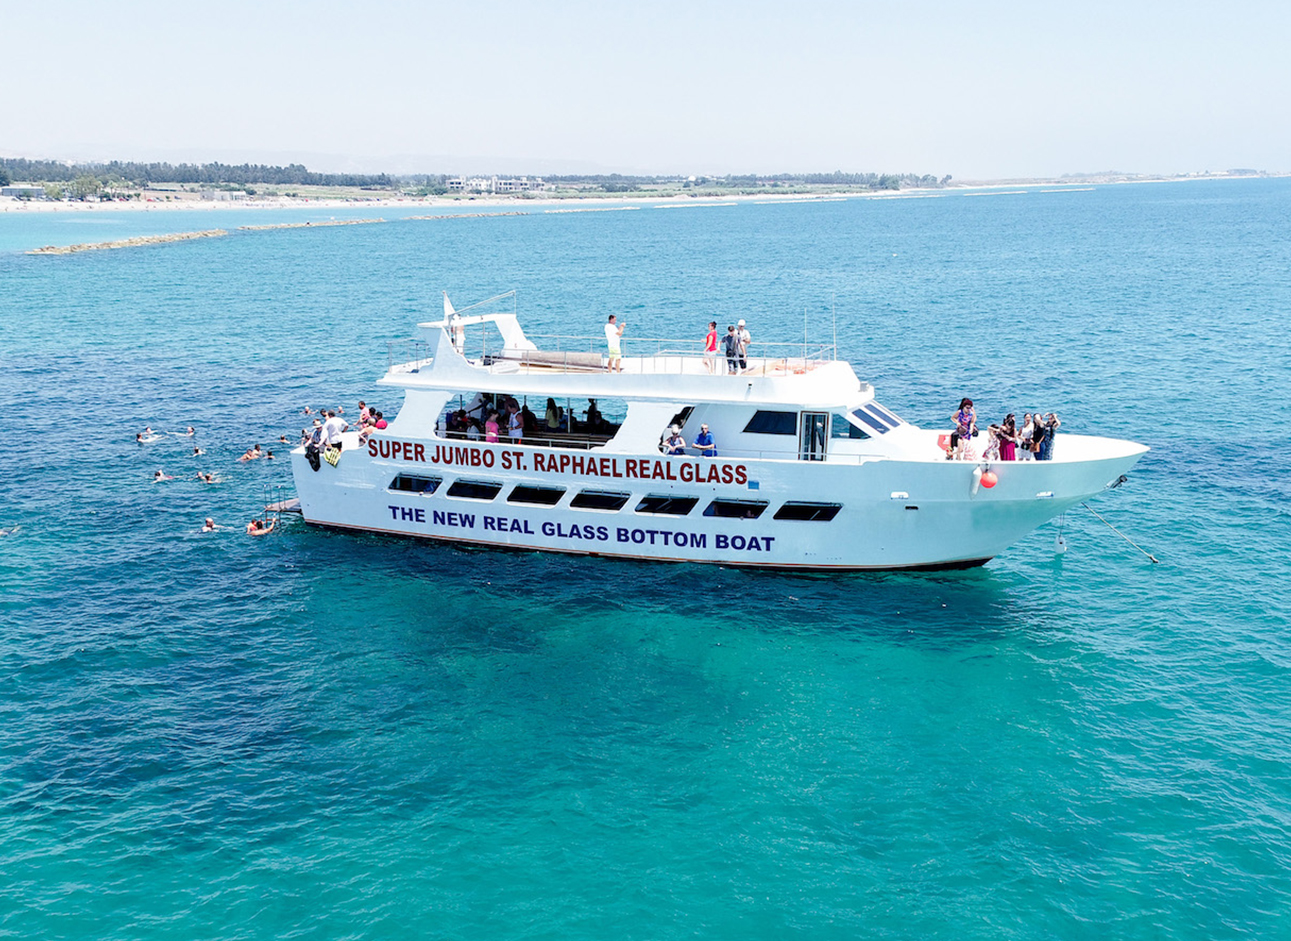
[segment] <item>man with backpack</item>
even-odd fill
[[[738,360],[740,353],[739,339],[734,325],[729,325],[726,335],[722,337],[722,347],[727,362],[728,374],[735,374],[738,370]]]

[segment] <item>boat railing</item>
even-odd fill
[[[482,352],[480,363],[498,372],[514,371],[571,373],[604,371],[608,366],[605,337],[558,335],[537,335],[528,337],[537,349],[504,348]],[[645,375],[724,375],[728,373],[727,359],[720,349],[716,357],[704,357],[703,342],[664,338],[624,337],[622,344],[622,373]],[[834,346],[826,344],[776,343],[755,341],[739,375],[775,376],[806,373],[837,358]]]
[[[509,347],[497,341],[490,345],[485,333],[473,344],[470,337],[460,338],[458,348],[467,360],[498,373],[516,372],[537,373],[584,373],[605,371],[608,365],[605,336],[540,335],[528,337],[536,349]],[[623,338],[622,372],[630,374],[649,375],[728,375],[728,360],[719,347],[716,357],[704,357],[703,342],[669,338]],[[803,374],[837,359],[834,345],[754,341],[739,376],[779,376]],[[415,373],[434,362],[434,345],[423,338],[387,342],[389,374]]]
[[[701,448],[688,447],[683,455],[668,454],[661,441],[657,448],[659,456],[682,460],[688,459],[709,460],[729,460],[734,459],[791,462],[807,461],[797,448],[774,449],[735,449],[721,448],[714,457],[704,457]],[[612,435],[539,431],[523,436],[521,446],[528,448],[544,448],[563,450],[601,451],[613,437]],[[828,463],[865,463],[884,459],[879,455],[862,455],[831,452],[821,460]],[[466,433],[436,431],[432,439],[457,443],[468,441],[475,444],[483,443],[481,436],[472,437]],[[621,456],[621,451],[600,452],[607,456]]]
[[[420,339],[407,339],[387,342],[388,359],[388,373],[416,373],[419,369],[432,363],[434,348],[428,341]]]

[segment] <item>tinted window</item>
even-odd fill
[[[797,435],[797,412],[758,410],[743,430],[747,433],[789,435]]]
[[[399,491],[430,494],[434,492],[441,482],[441,478],[423,477],[414,475],[400,474],[393,479],[389,485],[388,489]]]
[[[870,408],[877,412],[881,416],[889,420],[894,427],[903,421],[889,410],[875,402],[870,404]]]
[[[570,503],[570,507],[584,509],[620,510],[630,497],[629,493],[598,491],[589,490],[581,492],[574,496]]]
[[[502,490],[502,484],[496,482],[464,480],[457,480],[452,483],[446,492],[448,496],[471,499],[486,500],[492,500]]]
[[[888,426],[859,408],[851,412],[851,416],[857,420],[868,426],[878,433],[882,434],[889,430]]]
[[[639,502],[635,509],[639,513],[654,513],[681,516],[688,515],[698,502],[698,498],[692,497],[682,497],[666,495],[648,495]]]
[[[714,500],[706,508],[703,515],[711,517],[746,519],[755,519],[761,516],[769,504],[765,501],[721,500]]]
[[[842,508],[839,504],[800,502],[788,502],[781,506],[773,517],[777,520],[818,521],[831,521]]]
[[[836,438],[868,439],[872,436],[842,415],[834,414],[831,421],[831,437]]]
[[[507,499],[508,503],[520,503],[552,506],[559,502],[565,492],[564,488],[554,488],[527,486],[517,486],[512,490]]]
[[[898,424],[897,420],[883,409],[872,403],[862,407],[864,411],[877,419],[887,426],[893,428]]]
[[[675,424],[683,428],[694,409],[694,406],[687,406],[674,415],[668,425]]]

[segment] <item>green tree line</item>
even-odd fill
[[[56,161],[0,158],[0,175],[15,180],[36,182],[69,183],[88,176],[111,180],[120,180],[140,185],[153,183],[232,184],[268,184],[366,187],[388,188],[396,184],[390,175],[330,174],[312,172],[302,165],[294,164],[285,167],[254,164],[230,165],[219,163],[173,165],[162,162],[145,163],[114,161],[103,163],[69,164]]]

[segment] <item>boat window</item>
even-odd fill
[[[868,439],[872,436],[854,422],[842,415],[833,414],[831,424],[831,438]]]
[[[839,504],[804,502],[786,502],[777,511],[773,518],[777,520],[815,521],[827,522],[832,520],[843,507]]]
[[[574,508],[585,509],[611,510],[616,511],[622,508],[630,498],[631,494],[627,493],[591,490],[585,490],[575,495],[569,505]]]
[[[498,482],[460,479],[453,482],[447,490],[447,496],[467,499],[486,500],[493,500],[502,489],[502,484]]]
[[[797,435],[797,412],[757,410],[744,429],[745,433],[788,435]]]
[[[703,515],[709,517],[747,519],[756,519],[761,516],[769,504],[765,501],[739,500],[714,500],[705,509]]]
[[[441,478],[420,476],[407,474],[399,474],[392,480],[387,489],[397,491],[429,494],[433,494],[443,480]]]
[[[890,430],[887,425],[863,410],[859,408],[850,412],[850,417],[853,421],[857,421],[866,425],[879,434],[883,434]]]
[[[566,492],[564,488],[541,487],[520,485],[515,487],[507,497],[507,503],[519,503],[552,506],[558,503]]]
[[[872,412],[887,420],[894,428],[903,421],[892,412],[876,402],[871,402],[868,407]]]
[[[674,415],[669,423],[670,426],[675,424],[679,427],[684,427],[694,409],[694,406],[687,406]]]
[[[683,497],[671,495],[646,495],[636,506],[635,511],[639,513],[654,513],[668,515],[683,516],[689,514],[697,504],[699,498],[693,497]]]
[[[876,418],[889,428],[895,428],[899,421],[893,416],[885,410],[873,403],[861,407],[865,412]]]

